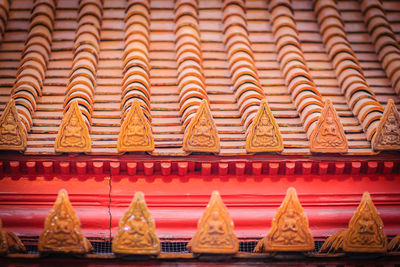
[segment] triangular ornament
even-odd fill
[[[5,108],[0,118],[0,150],[10,150],[25,151],[27,144],[27,137],[25,129],[19,116],[16,108],[14,99],[10,99]]]
[[[284,149],[282,137],[279,130],[279,127],[267,103],[266,99],[262,100],[257,114],[250,126],[246,141],[246,151],[251,153],[264,152],[280,152]]]
[[[39,252],[68,253],[82,254],[90,252],[93,249],[90,243],[84,236],[81,230],[81,227],[79,219],[76,215],[69,200],[68,195],[66,190],[62,189],[59,192],[56,200],[51,211],[50,212],[45,221],[44,230],[39,238],[38,247]]]
[[[151,126],[148,120],[145,116],[138,100],[134,99],[131,106],[128,114],[126,118],[124,119],[118,139],[118,151],[124,152],[133,151],[154,151],[154,139],[153,139]]]
[[[74,101],[65,115],[59,128],[59,129],[55,144],[55,148],[56,152],[91,152],[91,141],[88,128],[82,116],[83,116],[80,110],[78,105],[78,101]]]
[[[113,241],[112,246],[112,250],[114,253],[125,254],[148,255],[158,255],[161,251],[161,247],[160,242],[155,232],[155,224],[147,208],[144,197],[143,192],[137,192],[128,209],[119,223],[119,227],[118,232]]]
[[[312,133],[310,137],[310,151],[320,153],[344,153],[348,151],[348,143],[344,131],[343,127],[332,103],[329,97],[326,101],[320,117],[315,128]]]
[[[188,125],[185,131],[183,142],[183,149],[188,152],[202,152],[219,153],[220,149],[220,141],[215,123],[209,109],[207,100],[203,99],[197,112]]]
[[[387,104],[386,108],[381,118],[375,135],[372,142],[372,146],[375,151],[390,150],[400,150],[400,115],[392,99],[390,99]]]
[[[294,251],[298,252],[305,251],[310,251],[314,249],[314,241],[311,233],[309,229],[309,225],[308,220],[298,199],[296,191],[294,188],[288,188],[286,196],[272,221],[271,229],[265,238],[260,242],[264,242],[263,247],[263,252],[274,251],[281,251],[290,252]]]
[[[383,223],[372,201],[369,193],[365,192],[359,205],[349,223],[349,226],[343,239],[343,251],[347,252],[376,253],[383,253],[387,251],[387,238],[383,230]]]
[[[26,252],[26,248],[25,247],[18,237],[12,232],[3,229],[2,225],[2,221],[0,219],[0,255],[4,254],[15,253],[21,253]]]
[[[218,191],[214,191],[208,204],[206,209],[198,223],[197,231],[187,247],[194,253],[228,254],[233,254],[237,252],[239,247],[238,240],[234,232],[234,226],[228,211],[221,198]]]

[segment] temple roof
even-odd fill
[[[90,154],[118,154],[117,141],[122,122],[133,98],[139,99],[145,115],[151,123],[155,148],[151,155],[187,155],[182,146],[185,131],[203,99],[207,99],[220,139],[220,155],[246,155],[246,136],[249,126],[256,114],[261,100],[265,97],[279,127],[284,146],[283,155],[310,155],[309,139],[327,99],[331,100],[343,127],[350,155],[372,155],[371,139],[375,133],[384,109],[391,98],[399,109],[399,52],[387,62],[388,49],[398,49],[400,38],[400,2],[396,0],[370,1],[317,1],[313,4],[313,0],[277,1],[248,0],[244,1],[195,0],[191,1],[129,1],[121,0],[87,1],[69,0],[47,1],[13,0],[9,3],[2,0],[0,27],[6,24],[0,47],[0,107],[1,113],[12,95],[18,105],[32,107],[33,111],[26,112],[24,123],[28,130],[26,155],[56,154],[54,144],[64,115],[73,99],[77,99],[90,130],[92,145]],[[48,45],[35,43],[36,38],[45,38]],[[387,21],[379,22],[379,12],[384,12]],[[39,92],[29,93],[29,88],[34,88]],[[77,84],[84,84],[75,91]],[[22,84],[27,84],[27,88],[20,88]],[[188,90],[188,84],[196,84]],[[336,37],[343,41],[335,43]]]

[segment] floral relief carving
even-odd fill
[[[392,99],[390,99],[384,112],[379,124],[374,138],[372,144],[374,150],[400,150],[400,115]]]
[[[311,152],[330,153],[344,153],[348,151],[348,143],[346,137],[344,133],[343,127],[330,99],[327,99],[323,110],[315,128],[310,137],[310,148]]]
[[[234,227],[233,223],[225,206],[218,192],[219,191],[214,191],[205,212],[204,212],[202,217],[199,221],[197,231],[196,233],[188,245],[188,248],[194,253],[210,253],[233,254],[238,251],[238,240],[233,231]]]
[[[309,251],[314,249],[314,241],[309,229],[308,220],[298,199],[297,194],[294,188],[289,188],[285,198],[278,210],[272,222],[271,228],[267,236],[261,240],[256,247],[254,252],[283,251]]]
[[[74,101],[71,105],[68,111],[65,115],[61,124],[59,130],[56,140],[55,147],[56,152],[90,152],[91,148],[91,141],[88,128],[83,118],[77,102],[78,101]]]
[[[121,131],[118,138],[118,151],[150,151],[154,150],[154,140],[152,134],[151,126],[144,114],[137,99],[134,99],[131,106],[130,110],[121,127]]]
[[[348,229],[343,239],[343,250],[346,252],[368,252],[373,253],[386,252],[387,248],[387,238],[383,231],[383,223],[372,201],[369,193],[365,192],[359,205],[350,221]]]
[[[16,109],[15,102],[12,98],[7,104],[0,118],[0,150],[16,150],[21,151],[25,150],[27,143],[27,138],[25,130],[23,126],[20,118]]]
[[[120,220],[118,232],[113,241],[112,246],[113,253],[145,255],[158,255],[161,251],[161,247],[160,242],[155,232],[155,224],[148,210],[145,202],[143,192],[137,192],[131,204],[121,220]]]
[[[183,141],[183,149],[188,152],[207,152],[218,153],[220,150],[220,141],[218,135],[216,126],[214,122],[208,106],[207,100],[202,100],[199,108],[196,114],[192,119],[186,129]]]
[[[246,141],[246,152],[281,152],[283,149],[283,142],[282,137],[279,130],[279,127],[269,108],[266,100],[264,99],[261,103],[258,112],[249,129]]]
[[[59,191],[58,196],[53,207],[45,221],[44,230],[39,238],[38,248],[40,252],[74,253],[81,254],[90,252],[92,249],[90,242],[84,237],[82,232],[79,219],[76,215],[69,200],[67,192],[63,189]]]

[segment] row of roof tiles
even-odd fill
[[[334,65],[340,85],[351,109],[358,117],[370,140],[376,130],[383,108],[375,99],[374,94],[368,87],[361,68],[347,39],[340,15],[334,2],[322,1],[317,3],[315,10],[321,26],[321,32],[329,55]],[[308,136],[310,136],[318,116],[315,116],[322,110],[322,100],[309,72],[303,54],[290,2],[284,1],[271,1],[269,5],[275,40],[282,72],[296,107]],[[258,103],[264,96],[253,55],[252,44],[248,33],[245,3],[240,1],[226,1],[223,6],[221,22],[223,26],[224,41],[228,65],[234,87],[234,99],[237,103],[243,129],[246,132],[258,109]],[[79,101],[81,111],[88,120],[89,125],[93,124],[91,119],[93,114],[96,83],[97,66],[101,44],[102,3],[93,1],[81,1],[79,11],[74,52],[74,60],[66,97],[64,100],[65,112],[74,99]],[[206,83],[202,69],[201,32],[199,27],[197,14],[199,10],[195,1],[182,1],[175,4],[175,52],[178,65],[178,87],[181,93],[179,100],[182,116],[189,106],[194,106],[192,113],[198,111],[199,99],[207,98]],[[138,64],[134,62],[127,67],[127,53],[144,53],[140,58],[149,61],[145,54],[149,47],[149,25],[151,9],[146,1],[130,1],[127,5],[125,23],[124,73],[123,84],[123,113],[127,112],[131,100],[135,98],[139,99],[145,115],[150,119],[150,101],[145,98],[151,92],[149,75],[143,66],[152,65],[152,61]],[[199,91],[191,87],[198,78],[203,98],[198,96]],[[31,95],[25,93],[21,98],[27,102],[36,104]],[[182,124],[187,125],[192,117],[183,117]],[[186,97],[182,97],[183,85],[187,85],[185,93]],[[25,114],[27,121],[32,121],[32,115]],[[48,13],[47,18],[52,24],[54,19]],[[30,28],[34,26],[35,19],[32,19]],[[323,16],[323,11],[333,15]],[[97,64],[87,64],[88,60]],[[333,38],[337,42],[330,42]],[[74,91],[73,86],[78,87]],[[329,32],[333,29],[334,33]],[[343,49],[344,44],[347,48]]]

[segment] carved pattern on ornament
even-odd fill
[[[387,238],[383,230],[383,223],[372,201],[369,193],[365,192],[359,205],[349,223],[348,229],[343,239],[343,251],[348,252],[382,253],[387,251]]]
[[[256,248],[255,252],[282,251],[310,251],[314,249],[314,241],[309,228],[308,220],[298,199],[296,191],[294,188],[288,188],[286,196],[278,210],[272,222],[271,228],[267,236],[260,241]]]
[[[207,100],[203,99],[201,103],[199,108],[196,114],[192,119],[187,127],[184,135],[183,144],[183,149],[188,152],[204,152],[219,153],[220,149],[220,142],[216,126],[212,116],[209,109]]]
[[[145,202],[144,196],[142,192],[137,192],[133,200],[128,209],[119,223],[119,227],[118,232],[113,241],[112,246],[113,253],[144,255],[158,255],[161,251],[161,247],[160,242],[155,232],[155,224],[149,212]]]
[[[71,105],[67,113],[65,114],[59,129],[55,144],[55,148],[56,152],[91,152],[91,141],[88,128],[84,120],[81,112],[78,105],[78,101],[74,101]]]
[[[266,99],[262,100],[257,114],[250,126],[246,141],[246,151],[251,153],[264,152],[280,152],[284,149],[282,137],[279,130],[279,127],[268,105]]]
[[[0,150],[12,150],[25,151],[27,144],[27,137],[26,132],[17,111],[14,99],[10,99],[5,108],[0,118]]]
[[[323,110],[315,128],[310,137],[310,151],[320,153],[344,153],[348,151],[348,143],[344,131],[343,127],[332,103],[330,99],[327,99]]]
[[[214,191],[208,204],[206,209],[198,223],[197,231],[188,245],[188,249],[195,253],[205,253],[228,254],[233,254],[237,252],[239,247],[238,240],[234,232],[234,226],[228,211],[221,198],[218,191]]]
[[[81,227],[79,219],[76,215],[69,200],[68,195],[66,190],[62,189],[59,192],[53,207],[45,221],[44,230],[39,238],[38,249],[41,252],[70,253],[81,254],[88,253],[93,249],[90,243],[84,236],[81,230]]]
[[[124,152],[131,151],[154,151],[154,139],[153,139],[151,126],[148,120],[145,116],[138,100],[134,99],[130,108],[129,112],[122,125],[120,133],[118,139],[118,151]]]
[[[374,138],[372,142],[373,149],[377,151],[388,150],[400,150],[400,115],[392,99],[390,99],[387,104],[386,108],[381,118]]]

